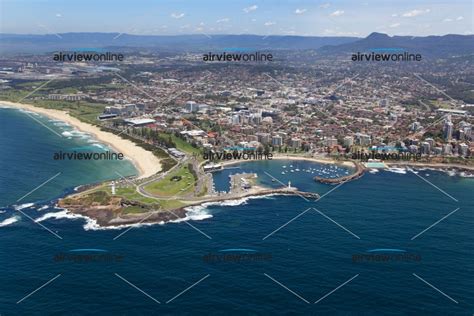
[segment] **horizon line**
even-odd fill
[[[269,37],[305,37],[303,38],[320,37],[357,38],[362,39],[374,34],[378,34],[385,35],[391,38],[394,37],[422,37],[455,35],[460,36],[470,36],[474,35],[474,32],[469,34],[449,33],[438,35],[440,34],[423,35],[395,35],[397,34],[390,35],[386,33],[378,32],[372,32],[365,36],[343,35],[309,35],[287,34],[262,34],[242,33],[238,34],[230,33],[220,33],[216,34],[206,33],[172,34],[135,34],[119,32],[102,32],[72,31],[74,32],[52,33],[8,33],[0,32],[0,35],[13,35],[36,36],[52,36],[72,34],[101,34],[120,35],[120,37],[127,36],[135,36],[148,37],[159,36],[168,37],[191,36],[203,36],[208,37],[217,36],[215,37],[224,36],[252,36],[268,38]]]

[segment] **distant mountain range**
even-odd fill
[[[408,36],[390,36],[380,33],[372,33],[367,38],[346,37],[267,36],[251,35],[210,35],[204,34],[196,35],[158,36],[135,35],[116,33],[66,33],[62,34],[36,35],[0,34],[0,54],[23,53],[42,53],[56,51],[95,49],[106,49],[115,51],[147,50],[172,52],[187,51],[198,52],[239,50],[244,51],[267,50],[314,50],[323,55],[341,55],[362,52],[369,52],[374,49],[379,51],[384,49],[401,50],[433,57],[447,57],[474,54],[474,35],[453,35],[418,37]]]
[[[349,37],[314,37],[292,36],[270,36],[248,35],[209,35],[205,34],[197,35],[157,36],[134,35],[115,33],[66,33],[64,34],[34,35],[0,34],[0,53],[38,53],[61,50],[74,50],[86,48],[107,48],[111,49],[144,48],[152,50],[177,51],[205,51],[230,49],[231,50],[275,50],[290,49],[295,50],[316,49],[326,45],[338,45],[353,42],[359,38]]]
[[[418,53],[430,57],[447,57],[469,55],[474,55],[474,35],[452,35],[419,37],[409,36],[389,36],[385,34],[374,32],[367,37],[355,41],[334,46],[325,46],[318,50],[322,54],[344,54],[361,52],[398,52],[405,51],[416,54]]]

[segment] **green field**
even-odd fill
[[[22,101],[22,102],[49,109],[54,109],[68,111],[71,116],[75,117],[84,122],[91,124],[98,125],[97,117],[104,112],[105,104],[93,103],[85,101],[76,101],[72,102],[57,100],[33,100],[29,98]],[[17,91],[4,91],[0,93],[0,99],[16,102],[26,96],[30,92],[26,91]]]
[[[194,176],[190,171],[188,166],[186,165],[173,172],[169,174],[164,178],[155,182],[153,182],[145,186],[145,190],[150,193],[157,196],[162,197],[171,197],[177,195],[182,195],[191,193],[194,190],[196,178]],[[173,177],[182,177],[179,181],[172,180]]]
[[[134,187],[130,186],[131,187],[120,188],[116,188],[116,194],[115,196],[124,198],[132,201],[136,201],[145,204],[142,206],[129,206],[123,209],[123,214],[137,214],[157,210],[160,208],[163,210],[170,210],[179,208],[184,206],[187,204],[175,199],[156,199],[143,196],[137,192]],[[97,202],[103,204],[110,202],[111,192],[111,188],[107,184],[90,191],[82,196],[82,201],[89,205],[93,202]]]
[[[135,187],[129,186],[131,187],[120,188],[116,188],[116,195],[119,196],[123,197],[127,199],[140,202],[146,204],[152,204],[157,202],[157,200],[152,198],[146,197],[140,194],[136,191]],[[111,194],[111,191],[110,186],[107,190],[108,193]]]
[[[202,155],[202,149],[200,148],[196,148],[194,147],[183,139],[182,139],[178,137],[173,134],[167,133],[160,133],[160,136],[166,139],[170,138],[171,137],[172,142],[176,144],[176,148],[179,150],[189,154],[195,154],[199,157],[203,156]]]

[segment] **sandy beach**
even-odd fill
[[[41,114],[53,119],[65,122],[82,132],[90,134],[99,141],[111,147],[114,151],[123,153],[124,157],[132,161],[139,173],[139,178],[146,178],[162,170],[160,160],[152,153],[138,146],[130,140],[127,140],[111,133],[102,131],[99,127],[85,123],[71,116],[65,111],[36,107],[32,105],[21,103],[17,103],[6,101],[0,101],[0,103],[8,107],[22,109]]]

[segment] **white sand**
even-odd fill
[[[71,125],[79,130],[93,135],[99,141],[108,145],[117,152],[123,153],[124,157],[132,161],[139,172],[139,178],[146,178],[162,170],[160,160],[152,153],[140,147],[131,141],[111,133],[102,131],[99,127],[85,123],[71,116],[65,111],[42,108],[27,104],[10,102],[8,101],[0,101],[0,104],[3,104],[9,107],[22,109],[44,115],[53,119],[65,122]]]

